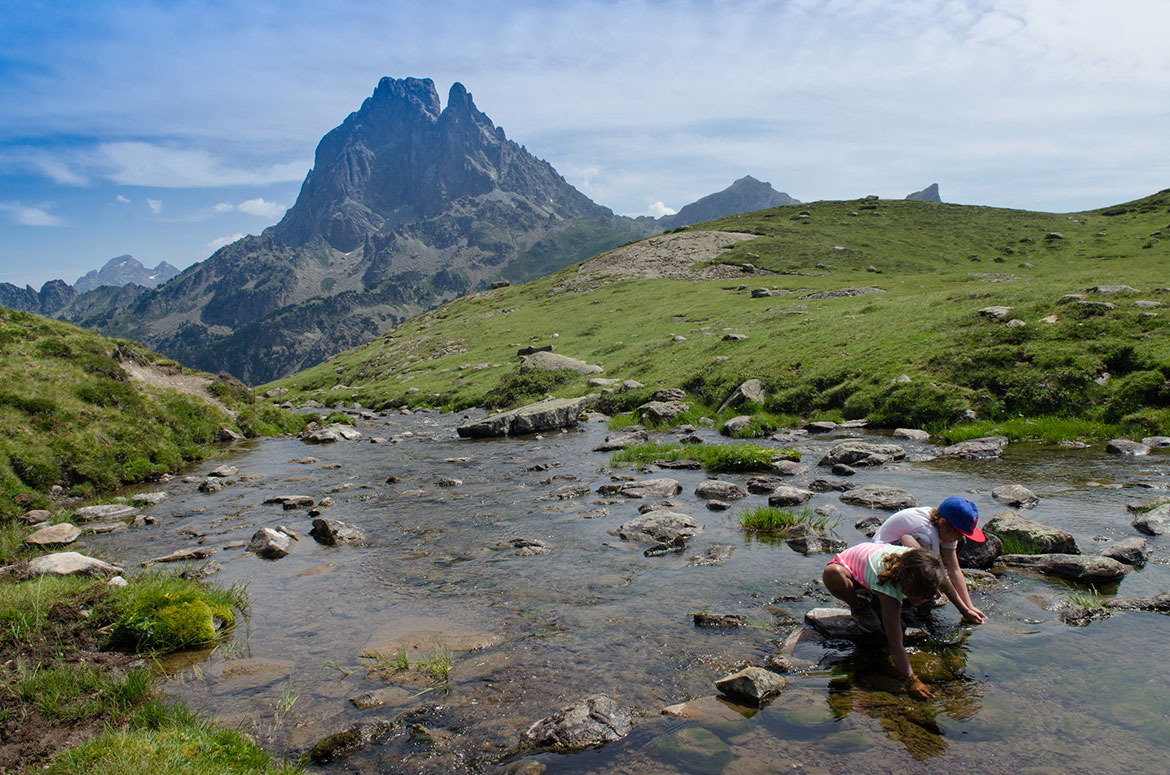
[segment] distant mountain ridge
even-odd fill
[[[121,287],[132,283],[148,288],[153,288],[163,284],[180,273],[177,268],[164,261],[159,263],[155,268],[149,269],[131,255],[127,254],[110,259],[100,270],[92,270],[81,277],[73,284],[74,290],[79,294],[90,291],[102,286],[110,286]]]
[[[104,287],[76,296],[66,284],[54,280],[39,291],[0,286],[0,304],[50,315],[114,336],[132,338],[187,365],[212,372],[225,371],[249,383],[264,382],[314,364],[335,353],[373,339],[405,319],[454,298],[502,282],[526,282],[620,245],[683,224],[795,200],[748,176],[665,219],[620,217],[575,189],[545,161],[535,158],[478,110],[463,84],[453,84],[444,109],[431,79],[383,78],[361,107],[323,137],[295,204],[275,226],[226,246],[155,290]]]
[[[905,200],[941,203],[942,201],[939,191],[939,187],[938,183],[933,183],[923,190],[907,194]]]
[[[659,219],[660,226],[665,230],[676,228],[744,212],[749,212],[773,207],[800,204],[800,201],[783,192],[777,192],[769,183],[760,181],[749,175],[735,181],[727,189],[704,197],[680,209],[676,214],[665,216]]]

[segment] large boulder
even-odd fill
[[[679,493],[683,486],[676,480],[669,478],[660,478],[624,483],[618,486],[615,493],[628,498],[668,498]]]
[[[957,557],[960,567],[983,570],[990,568],[1002,552],[1002,542],[997,536],[991,533],[985,533],[986,541],[980,542],[965,539],[961,540],[957,550]]]
[[[616,532],[621,539],[633,541],[670,544],[688,539],[702,532],[703,526],[694,518],[680,513],[663,510],[654,510],[640,516],[620,526]]]
[[[571,427],[576,425],[583,410],[597,398],[594,394],[586,397],[559,399],[549,399],[457,426],[458,435],[465,438],[486,438],[522,435]]]
[[[894,444],[879,444],[861,441],[848,441],[835,445],[819,462],[820,466],[831,466],[837,464],[843,464],[851,466],[877,466],[903,459],[905,455],[904,448]]]
[[[1001,457],[1008,444],[1008,438],[1004,436],[992,436],[967,440],[944,448],[939,454],[944,457],[954,457],[971,460],[983,460]]]
[[[79,508],[74,512],[72,518],[74,522],[80,523],[98,521],[129,520],[140,512],[136,507],[122,504],[108,504],[104,505],[87,506]]]
[[[629,710],[620,706],[606,694],[597,694],[584,699],[532,724],[524,734],[524,738],[531,744],[559,751],[575,751],[622,739],[629,733],[632,725]]]
[[[663,422],[668,421],[679,415],[684,414],[690,410],[690,405],[682,401],[651,401],[637,407],[635,414],[638,418],[655,422]]]
[[[917,498],[910,493],[898,488],[876,485],[867,485],[852,488],[844,492],[839,496],[841,501],[853,505],[890,511],[896,511],[921,505]]]
[[[1131,537],[1108,544],[1100,553],[1101,556],[1107,557],[1132,566],[1140,566],[1146,564],[1148,551],[1148,540],[1137,537]]]
[[[1105,452],[1122,456],[1144,456],[1150,454],[1150,447],[1140,442],[1126,439],[1112,439],[1106,445]]]
[[[1023,545],[1038,553],[1051,554],[1081,554],[1072,535],[1060,529],[1049,527],[1027,519],[1012,510],[1005,510],[992,517],[983,527],[983,532],[995,535],[1009,544]]]
[[[695,490],[695,496],[707,500],[737,500],[747,497],[748,491],[742,486],[733,482],[711,479],[700,483]]]
[[[1100,556],[1092,556],[1054,553],[1044,554],[1003,555],[998,559],[999,563],[1011,567],[1021,567],[1033,569],[1043,574],[1088,584],[1105,583],[1118,580],[1130,570],[1129,566],[1111,558]]]
[[[286,533],[262,526],[253,536],[247,547],[248,550],[261,557],[268,559],[278,559],[289,554],[291,547],[291,539]]]
[[[305,443],[318,444],[335,443],[342,440],[355,440],[361,438],[362,434],[351,426],[341,423],[332,423],[322,428],[305,434],[301,438]]]
[[[593,451],[613,451],[648,442],[649,437],[646,431],[639,426],[630,426],[607,436],[602,444],[594,447]]]
[[[736,407],[748,402],[763,405],[766,400],[766,392],[761,381],[757,379],[749,379],[740,385],[726,400],[716,412],[722,413],[726,408]]]
[[[520,372],[535,371],[548,371],[569,370],[579,374],[587,375],[604,373],[604,369],[600,366],[589,364],[581,360],[547,351],[539,351],[521,357],[521,364],[519,368]]]

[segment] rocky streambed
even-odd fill
[[[597,418],[569,431],[506,439],[459,439],[459,415],[365,413],[356,426],[362,437],[311,445],[295,438],[248,442],[231,458],[167,483],[132,529],[83,537],[73,548],[129,569],[156,558],[190,557],[176,566],[226,585],[246,582],[251,604],[247,620],[212,649],[164,662],[167,689],[288,756],[313,753],[312,772],[718,773],[959,771],[1041,773],[1070,770],[1125,773],[1160,771],[1170,745],[1170,619],[1153,611],[1114,610],[1073,617],[1061,614],[1095,600],[1092,591],[1023,561],[973,573],[970,586],[989,623],[965,627],[950,606],[927,615],[913,645],[916,670],[936,692],[933,700],[912,701],[891,676],[880,650],[805,623],[808,612],[837,605],[818,583],[832,541],[757,539],[740,530],[738,515],[777,496],[838,519],[833,539],[865,541],[865,517],[884,516],[882,491],[896,490],[929,506],[956,492],[975,499],[984,523],[1006,510],[1070,536],[1083,556],[1141,537],[1146,561],[1095,587],[1101,599],[1147,600],[1170,590],[1163,535],[1139,533],[1125,504],[1170,494],[1170,459],[1161,450],[1140,458],[1107,454],[1103,448],[1069,449],[1009,445],[999,457],[939,456],[943,449],[922,438],[894,438],[855,427],[819,428],[763,442],[803,453],[768,476],[723,473],[714,487],[701,469],[609,469],[609,452],[594,451],[611,434]],[[764,701],[730,700],[714,683],[746,667],[769,667],[784,678]],[[849,455],[818,462],[850,440],[897,446],[868,461]],[[652,502],[673,515],[665,528],[638,521]],[[265,527],[284,548],[270,552],[250,543]],[[602,746],[579,727],[556,726],[564,716],[594,727]],[[714,431],[699,428],[697,442],[725,443]],[[675,441],[679,434],[651,433],[651,441]]]

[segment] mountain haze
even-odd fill
[[[148,288],[158,287],[179,274],[179,270],[165,261],[161,262],[153,269],[149,269],[132,256],[127,254],[110,259],[100,270],[92,270],[81,277],[72,286],[79,295],[102,286],[110,286],[121,287],[132,283]]]

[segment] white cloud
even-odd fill
[[[0,203],[0,211],[10,213],[12,220],[21,225],[32,226],[62,226],[66,223],[59,217],[46,210],[53,205],[46,203],[32,207],[9,203]]]
[[[203,188],[240,185],[257,185],[302,180],[309,166],[303,162],[290,162],[249,169],[232,166],[208,151],[198,148],[182,148],[136,141],[102,143],[97,148],[91,163],[103,170],[103,175],[118,184],[175,188]]]
[[[225,202],[221,202],[212,206],[213,212],[220,213],[228,212],[232,211],[234,207],[231,203]]]
[[[668,207],[660,200],[649,205],[648,210],[648,214],[656,218],[666,215],[671,215],[676,214],[676,210]]]
[[[244,233],[235,233],[235,234],[223,236],[208,242],[206,246],[209,250],[215,251],[246,236]]]
[[[238,205],[238,210],[250,215],[273,219],[283,215],[286,209],[285,205],[274,202],[269,202],[260,197],[255,199],[247,200]]]
[[[127,197],[119,193],[115,198],[117,202],[125,204],[130,204],[131,200]]]
[[[145,200],[148,205],[152,213],[158,215],[162,210],[163,204],[160,200],[149,198]]]

